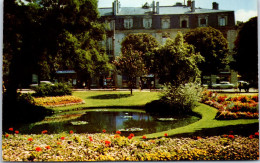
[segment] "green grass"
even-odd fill
[[[73,92],[73,94],[72,95],[80,98],[84,100],[86,104],[83,104],[68,106],[52,108],[48,108],[57,111],[63,111],[76,110],[82,108],[92,108],[111,107],[109,108],[116,107],[129,107],[127,108],[136,107],[143,107],[146,103],[159,99],[159,92],[133,92],[133,97],[132,95],[131,97],[129,92],[115,91],[84,91],[80,92]]]
[[[221,127],[229,126],[234,125],[239,125],[256,123],[260,122],[257,120],[259,119],[248,119],[228,120],[216,120],[215,118],[217,111],[217,109],[216,109],[204,104],[198,104],[200,105],[193,110],[193,111],[201,115],[203,117],[198,121],[196,122],[186,126],[170,130],[162,132],[155,133],[146,135],[148,139],[149,138],[163,137],[165,132],[166,134],[167,132],[168,136],[173,136],[179,134],[193,133],[200,130],[205,129]],[[141,137],[136,137],[139,138]]]

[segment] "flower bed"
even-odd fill
[[[166,132],[162,138],[148,140],[145,135],[140,139],[135,139],[134,134],[131,134],[127,137],[121,136],[119,131],[115,135],[103,133],[93,134],[76,134],[72,131],[65,133],[49,135],[47,130],[44,130],[41,135],[23,135],[12,133],[3,135],[2,142],[2,155],[4,161],[142,161],[183,160],[257,160],[259,156],[259,134],[258,132],[248,137],[243,137],[232,134],[212,137],[178,138],[168,138]]]
[[[34,98],[34,100],[36,104],[36,105],[45,106],[55,107],[62,106],[72,105],[77,104],[81,104],[85,102],[80,98],[73,96],[56,96],[54,97],[42,97]]]
[[[216,119],[252,119],[252,118],[256,119],[259,117],[258,108],[258,97],[257,95],[251,96],[237,96],[231,97],[225,96],[221,96],[216,93],[214,93],[210,91],[204,91],[202,97],[201,102],[205,103],[218,109],[218,112],[216,116]]]

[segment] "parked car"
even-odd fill
[[[30,88],[34,88],[40,85],[54,85],[52,82],[48,81],[40,81],[40,84],[36,83],[32,84],[30,84]]]
[[[212,88],[221,89],[228,89],[235,88],[235,85],[225,81],[223,81],[218,84],[214,84],[213,83]]]

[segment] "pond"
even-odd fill
[[[91,109],[80,111],[71,112],[56,114],[50,117],[46,117],[43,121],[30,124],[22,124],[14,126],[7,126],[2,129],[6,130],[10,127],[14,127],[16,131],[17,129],[23,134],[40,134],[44,130],[48,130],[48,134],[55,133],[67,132],[72,130],[76,133],[101,133],[104,128],[107,133],[114,133],[119,130],[124,135],[129,135],[129,133],[133,133],[136,135],[141,135],[164,131],[188,125],[195,122],[199,120],[200,118],[196,116],[186,115],[187,116],[161,115],[152,115],[142,110],[132,109],[107,109]]]

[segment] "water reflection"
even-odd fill
[[[142,111],[143,112],[132,112],[125,109],[121,111],[118,109],[115,111],[109,111],[109,108],[105,112],[103,108],[103,111],[98,110],[92,111],[86,111],[79,117],[75,119],[59,122],[40,124],[41,125],[29,124],[20,126],[18,130],[22,133],[30,134],[32,133],[39,134],[43,130],[48,130],[48,133],[54,133],[67,132],[71,130],[77,133],[100,133],[104,128],[109,133],[114,133],[118,130],[122,129],[135,128],[140,128],[144,130],[133,133],[136,135],[140,135],[162,131],[163,131],[183,126],[193,123],[199,120],[199,118],[195,116],[190,116],[178,117],[170,116],[173,121],[159,121],[158,118],[167,118],[159,115],[151,115]],[[88,122],[86,123],[82,123],[82,125],[73,125],[73,121],[74,123],[81,122]],[[122,132],[123,136],[129,134],[128,132]]]

